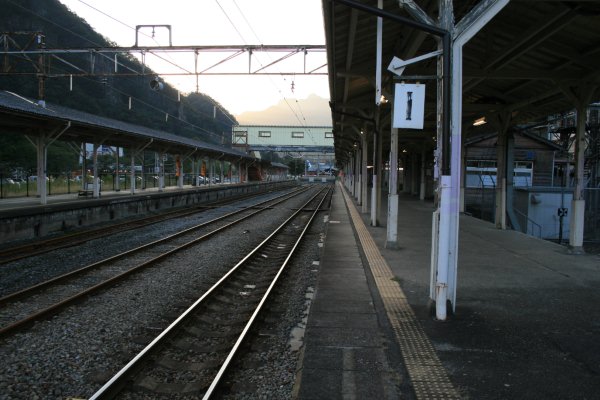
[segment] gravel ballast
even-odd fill
[[[144,338],[153,338],[172,321],[172,316],[199,297],[228,266],[233,266],[244,254],[255,246],[299,204],[298,200],[278,206],[259,217],[247,220],[199,245],[179,253],[176,258],[162,263],[136,276],[61,312],[48,320],[38,322],[29,330],[0,340],[0,399],[45,399],[88,398],[145,346]],[[293,384],[297,352],[290,349],[289,339],[292,328],[301,323],[307,307],[306,298],[312,287],[318,266],[312,263],[318,259],[320,249],[317,244],[326,225],[321,213],[311,230],[311,236],[290,265],[286,278],[277,291],[277,305],[270,308],[259,327],[255,345],[251,344],[248,356],[239,361],[240,371],[228,377],[232,383],[227,398],[289,398]],[[5,265],[0,272],[0,293],[6,294],[48,278],[177,231],[232,209],[233,205],[201,213],[183,220],[170,221],[92,241],[78,247],[66,249]],[[260,368],[244,372],[244,365],[253,367],[257,356],[261,361]],[[261,348],[259,352],[252,350],[253,346]],[[241,389],[247,381],[253,383]]]

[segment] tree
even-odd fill
[[[295,176],[302,175],[304,172],[304,161],[303,159],[293,158],[288,158],[285,163],[289,168],[289,174]]]

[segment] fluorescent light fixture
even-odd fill
[[[473,126],[479,126],[487,123],[487,122],[485,118],[486,117],[482,117],[474,121]]]

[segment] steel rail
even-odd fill
[[[103,288],[110,286],[133,274],[153,265],[159,261],[168,257],[175,253],[194,245],[240,222],[268,209],[268,207],[263,207],[258,209],[253,212],[184,244],[161,254],[153,258],[135,266],[128,270],[101,282],[75,294],[61,301],[27,316],[4,327],[0,328],[0,337],[11,334],[35,321],[53,314],[57,311],[80,300],[84,297]],[[101,264],[105,264],[116,259],[124,257],[123,253],[110,258],[69,273],[63,275],[20,292],[18,292],[1,299],[3,302],[7,297],[11,297],[7,301],[22,297],[28,292],[34,292],[52,284],[81,273],[96,268]],[[165,238],[169,240],[195,229],[256,207],[256,205],[251,207],[238,210],[186,230]],[[128,251],[126,255],[130,255],[134,252],[150,247],[155,246],[158,241],[156,241]],[[287,200],[301,193],[303,191],[296,191],[290,195],[285,195],[273,204],[278,204]],[[258,204],[268,203],[272,199]]]
[[[0,265],[26,258],[42,254],[59,249],[70,247],[113,234],[113,230],[118,228],[120,233],[126,230],[136,229],[178,217],[192,214],[200,212],[205,209],[209,209],[252,197],[256,194],[246,195],[236,196],[225,201],[219,201],[209,202],[203,205],[194,206],[191,210],[174,210],[161,213],[162,214],[143,217],[138,219],[112,224],[110,226],[90,229],[72,233],[57,237],[37,241],[17,246],[0,249]],[[43,246],[51,245],[57,243],[56,247],[44,248]],[[20,251],[23,254],[12,255]]]
[[[203,397],[203,400],[209,400],[213,395],[221,379],[230,365],[233,358],[241,346],[262,308],[287,265],[312,223],[317,213],[321,211],[321,207],[331,190],[331,187],[312,212],[311,216],[305,225],[305,226],[288,255],[280,267],[278,271],[243,330],[209,387]]]
[[[303,212],[305,207],[313,201],[326,188],[323,188],[308,200],[304,205],[294,212],[266,238],[226,273],[210,288],[174,321],[166,328],[132,359],[95,393],[88,400],[112,399],[125,387],[129,378],[137,373],[141,368],[147,357],[164,344],[165,340],[175,333],[177,328],[211,296],[219,288],[239,269],[245,264],[260,250],[267,244],[285,227],[298,215]],[[317,207],[314,213],[318,211],[320,207]],[[261,306],[265,302],[261,300]],[[252,322],[255,318],[253,313]],[[308,220],[312,222],[313,217]],[[236,345],[236,350],[240,346]],[[228,357],[229,360],[234,356]],[[280,273],[276,275],[279,277]]]
[[[286,193],[271,199],[256,204],[256,205],[231,212],[194,226],[187,228],[182,231],[178,232],[126,251],[80,268],[60,275],[40,283],[6,295],[0,298],[0,305],[4,304],[9,301],[15,300],[33,292],[38,291],[50,285],[61,281],[67,278],[73,277],[79,274],[131,255],[148,248],[168,241],[218,221],[243,212],[251,208],[255,208],[259,206],[270,202],[276,199],[283,201],[290,197],[301,193],[301,188],[290,193]]]

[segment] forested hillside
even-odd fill
[[[236,120],[211,98],[200,93],[181,97],[181,105],[178,101],[177,91],[166,83],[162,91],[151,91],[149,84],[154,75],[118,76],[114,74],[114,58],[97,56],[92,59],[88,53],[46,58],[45,67],[48,78],[44,79],[45,102],[59,104],[100,115],[154,128],[205,141],[219,143],[230,137],[231,127]],[[96,32],[82,19],[72,13],[57,0],[0,0],[0,33],[3,39],[0,43],[0,47],[11,50],[37,48],[34,32],[42,32],[46,48],[89,48],[115,46]],[[36,58],[28,59],[23,56],[2,57],[0,64],[0,90],[9,90],[28,97],[39,98],[38,79],[35,74],[19,75],[24,72],[35,73],[40,61]],[[119,54],[119,71],[137,72],[150,71],[134,58],[125,54]],[[71,85],[70,77],[56,77],[52,74],[76,74],[79,69],[89,72],[89,65],[93,62],[95,73],[105,76],[74,77]],[[4,146],[0,134],[0,157]],[[216,104],[217,108],[216,117],[212,110]]]

